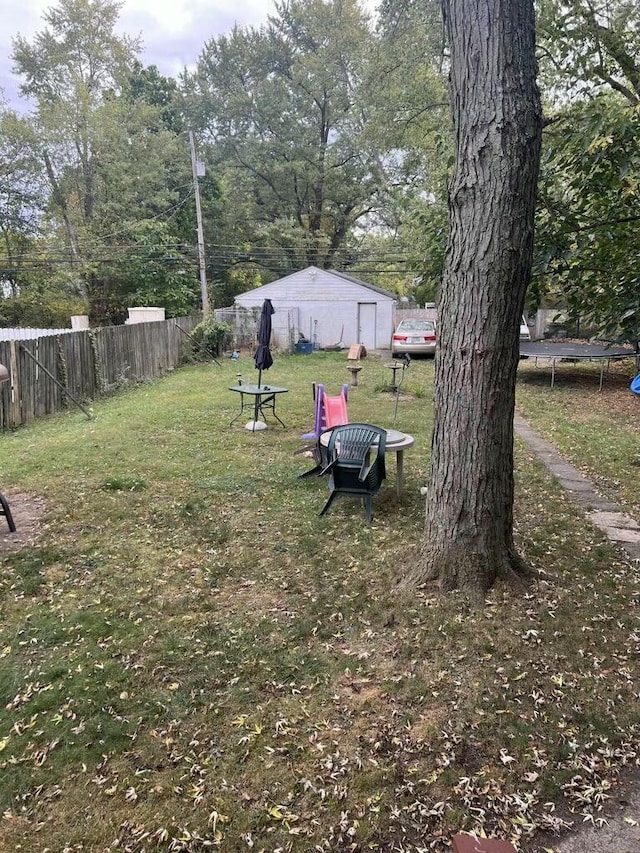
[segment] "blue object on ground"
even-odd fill
[[[630,386],[630,390],[636,395],[640,396],[640,374],[638,374],[631,382]]]

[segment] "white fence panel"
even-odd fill
[[[58,329],[24,328],[0,328],[0,341],[23,340],[31,340],[36,338],[69,333],[76,331],[70,328]]]

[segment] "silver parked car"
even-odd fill
[[[432,320],[412,319],[406,319],[401,321],[393,333],[391,345],[392,358],[406,353],[412,355],[417,354],[434,355],[436,347],[436,326]]]

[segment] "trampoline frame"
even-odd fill
[[[551,373],[550,388],[555,387],[556,362],[565,360],[578,361],[593,361],[600,362],[599,391],[602,390],[605,365],[606,361],[607,371],[611,361],[626,358],[638,359],[638,353],[627,348],[617,347],[600,343],[573,343],[548,341],[520,341],[520,356],[535,359],[535,367],[537,368],[539,360],[551,361]]]

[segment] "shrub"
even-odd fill
[[[0,299],[0,327],[5,328],[22,327],[45,328],[63,328],[70,327],[71,323],[70,319],[72,315],[88,313],[86,303],[80,299],[49,292],[35,292],[28,292],[21,296]]]
[[[217,320],[212,316],[197,325],[193,331],[192,336],[199,344],[202,352],[208,352],[215,356],[220,355],[223,349],[232,342],[232,328],[227,324]]]

